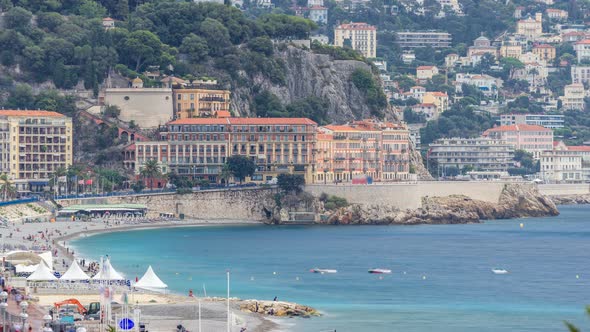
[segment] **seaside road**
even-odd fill
[[[39,331],[43,324],[43,317],[46,313],[43,309],[38,306],[34,303],[30,301],[26,301],[30,304],[27,311],[28,314],[27,325],[31,325],[34,331]],[[14,317],[19,317],[19,323],[20,321],[20,315],[22,311],[12,296],[9,296],[8,301],[8,306],[7,311]]]

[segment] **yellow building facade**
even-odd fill
[[[73,160],[72,119],[56,112],[25,110],[0,110],[0,161],[1,173],[6,173],[15,182],[18,192],[41,191],[46,186],[56,170],[60,168],[66,168],[71,165]]]
[[[220,90],[208,88],[187,88],[185,89],[174,89],[173,93],[174,113],[175,119],[179,119],[205,117],[212,117],[219,111],[229,111],[230,105],[230,90]]]

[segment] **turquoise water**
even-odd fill
[[[565,331],[563,320],[572,321],[584,330],[590,329],[590,317],[584,316],[584,306],[590,303],[590,206],[560,207],[562,213],[559,217],[493,221],[480,224],[461,225],[375,226],[281,226],[200,227],[137,231],[97,235],[80,239],[72,243],[82,256],[97,259],[102,255],[110,254],[114,267],[130,278],[142,275],[149,263],[173,291],[186,294],[189,288],[202,295],[204,284],[208,296],[223,296],[225,292],[225,270],[231,269],[232,297],[270,299],[277,295],[280,299],[314,306],[325,314],[321,318],[287,320],[292,331],[319,331],[330,329],[341,331],[454,331]],[[390,268],[394,273],[380,277],[368,274],[367,270],[374,267]],[[339,269],[337,274],[318,275],[308,272],[313,267]],[[496,267],[504,268],[512,272],[507,275],[494,275],[490,270]]]

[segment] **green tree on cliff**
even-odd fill
[[[141,170],[141,174],[144,178],[149,179],[150,183],[150,190],[153,190],[153,184],[154,178],[159,177],[162,175],[160,167],[158,164],[158,161],[154,159],[151,159],[147,161],[146,162]]]

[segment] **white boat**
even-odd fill
[[[503,269],[499,269],[495,268],[497,269],[492,269],[492,272],[495,274],[507,274],[510,272],[507,270]]]
[[[313,268],[315,269],[311,269],[310,272],[323,274],[327,273],[332,274],[337,273],[337,270],[335,269],[327,269]]]
[[[389,269],[376,268],[368,270],[368,273],[373,274],[391,274],[391,270]]]

